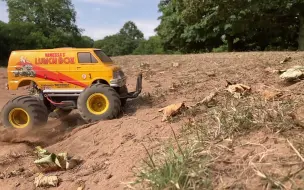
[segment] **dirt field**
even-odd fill
[[[128,183],[134,180],[134,173],[141,165],[142,159],[147,156],[143,144],[150,150],[156,151],[162,143],[172,136],[171,126],[177,133],[184,123],[188,122],[189,117],[183,117],[179,120],[172,123],[161,122],[162,114],[158,112],[159,109],[173,103],[185,102],[186,105],[193,105],[208,95],[216,89],[225,88],[226,80],[245,84],[251,86],[255,97],[266,89],[280,89],[286,97],[291,97],[292,101],[302,102],[302,91],[304,83],[300,82],[292,85],[286,85],[280,81],[279,76],[273,70],[285,69],[295,65],[301,65],[304,59],[304,53],[296,52],[274,52],[260,53],[252,52],[250,53],[227,53],[192,55],[134,56],[116,57],[113,59],[122,66],[128,78],[129,91],[135,89],[135,78],[137,73],[142,71],[144,76],[143,85],[143,92],[139,98],[129,101],[120,118],[115,120],[107,121],[91,126],[84,126],[76,111],[67,117],[60,120],[50,119],[49,124],[45,127],[32,132],[26,135],[2,128],[0,132],[0,189],[12,189],[25,190],[34,189],[34,178],[38,171],[34,163],[33,150],[35,146],[41,146],[52,152],[60,152],[64,151],[83,160],[81,164],[72,170],[52,173],[58,175],[62,181],[59,187],[49,189],[77,189],[81,183],[85,183],[85,189],[125,189]],[[263,179],[257,175],[253,175],[246,179],[241,177],[246,171],[240,171],[239,166],[234,168],[237,172],[227,175],[232,167],[230,163],[240,163],[240,158],[253,151],[265,153],[264,147],[272,152],[265,155],[265,163],[286,159],[290,162],[296,162],[303,166],[299,157],[282,136],[268,131],[266,124],[262,129],[242,136],[238,141],[251,144],[259,141],[259,146],[243,147],[238,147],[230,154],[226,155],[227,162],[218,163],[219,169],[228,168],[217,180],[213,180],[217,182],[216,188],[221,189],[238,180],[247,180],[248,188],[238,187],[240,189],[262,189]],[[12,97],[26,93],[26,90],[14,91],[6,91],[3,84],[7,83],[5,69],[1,69],[0,80],[0,108]],[[303,128],[300,127],[287,132],[291,140],[304,138]],[[268,165],[264,165],[265,169],[274,169],[278,173],[287,173],[299,169],[291,166],[272,168]],[[290,56],[291,60],[283,64],[279,62]],[[303,156],[304,150],[298,143],[297,147]]]

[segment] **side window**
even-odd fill
[[[87,52],[80,52],[82,53],[78,53],[78,62],[81,63],[98,63],[98,61],[96,59],[91,53]]]

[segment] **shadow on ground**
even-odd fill
[[[133,99],[129,99],[126,104],[123,108],[121,113],[119,117],[120,118],[124,117],[124,115],[134,115],[137,111],[138,110],[142,108],[152,108],[153,104],[153,102],[152,97],[144,96],[140,96],[137,98]]]

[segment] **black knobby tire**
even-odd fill
[[[110,120],[116,118],[119,114],[121,110],[121,104],[120,99],[118,94],[114,89],[107,85],[103,84],[95,84],[93,85],[88,87],[82,92],[78,98],[77,102],[77,106],[79,111],[80,116],[88,123],[103,120]],[[105,96],[107,98],[108,102],[108,107],[104,113],[100,114],[95,114],[90,111],[87,105],[87,102],[90,96],[94,95],[96,94],[101,94]]]
[[[40,101],[37,97],[24,95],[23,96],[19,96],[7,102],[3,107],[1,113],[1,120],[4,126],[10,128],[16,128],[21,130],[27,130],[31,129],[35,127],[40,127],[44,126],[47,122],[48,118],[48,111],[46,107],[41,100]],[[17,120],[9,119],[12,118],[18,118],[18,114],[10,114],[11,112],[14,113],[13,109],[14,110],[19,110],[19,114],[21,109],[23,113],[23,116],[25,112],[26,113],[29,119],[29,120],[28,124],[27,122],[19,124],[24,124],[24,128],[17,128],[16,126],[18,126],[18,122],[13,122]],[[16,123],[14,127],[13,123]],[[11,115],[15,115],[14,117]]]

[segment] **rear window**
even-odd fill
[[[94,50],[95,53],[99,58],[102,62],[106,63],[110,63],[113,61],[109,58],[111,57],[108,57],[105,53],[100,50]]]

